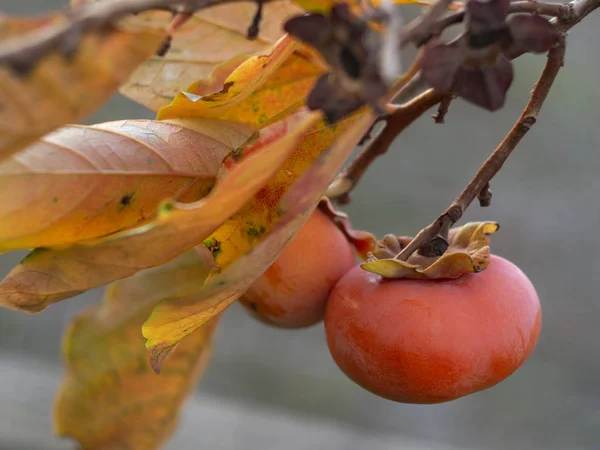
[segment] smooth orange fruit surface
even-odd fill
[[[332,292],[326,309],[325,324],[328,346],[335,361],[344,373],[361,386],[379,396],[399,402],[428,404],[449,401],[490,387],[505,379],[523,364],[533,351],[541,330],[541,310],[537,293],[526,275],[514,264],[498,256],[492,256],[489,265],[483,272],[464,275],[454,280],[434,280],[384,279],[357,266],[341,279]]]
[[[299,328],[314,325],[323,319],[325,308],[330,292],[342,276],[355,265],[355,257],[351,246],[343,234],[329,218],[319,210],[315,210],[305,225],[272,266],[253,284],[239,301],[256,317],[269,324],[285,328]]]

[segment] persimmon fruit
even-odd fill
[[[541,330],[541,309],[537,294],[530,280],[517,266],[505,259],[493,255],[487,268],[479,273],[469,273],[455,279],[435,280],[387,279],[356,266],[341,279],[331,293],[326,309],[325,324],[327,342],[334,361],[347,376],[359,385],[377,395],[396,402],[426,404],[446,402],[491,387],[508,377],[526,361],[534,349]]]
[[[279,257],[260,278],[255,281],[240,300],[241,304],[255,317],[264,322],[281,328],[299,328],[311,326],[323,320],[326,304],[331,291],[342,276],[356,264],[352,247],[344,235],[324,213],[317,209]]]

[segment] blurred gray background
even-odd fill
[[[543,329],[539,345],[527,364],[506,381],[491,389],[444,405],[424,406],[396,404],[374,396],[350,382],[331,361],[320,325],[304,331],[280,331],[254,322],[236,305],[229,309],[219,332],[213,362],[183,418],[183,426],[169,448],[183,450],[200,448],[238,450],[294,448],[345,449],[512,449],[600,449],[600,304],[598,293],[600,278],[600,200],[600,162],[599,91],[600,61],[596,52],[600,41],[600,12],[594,13],[573,31],[568,41],[566,63],[536,125],[492,183],[494,195],[491,208],[471,207],[466,220],[497,220],[503,227],[493,239],[493,250],[519,265],[536,285],[543,307]],[[386,233],[413,234],[436,217],[448,205],[514,123],[545,60],[544,56],[526,56],[516,61],[516,77],[505,108],[494,115],[457,100],[452,106],[445,125],[434,125],[427,115],[402,135],[384,158],[373,166],[353,196],[353,202],[346,208],[357,228],[368,229],[380,236]],[[74,314],[99,299],[101,290],[95,290],[31,316],[0,309],[0,440],[0,449],[25,450],[70,448],[52,438],[49,418],[54,390],[61,375],[60,341],[63,328]],[[153,114],[117,95],[87,123],[128,118],[151,118]],[[0,0],[0,10],[10,13],[39,13],[66,6],[66,0]],[[0,256],[0,276],[4,276],[24,254],[20,253]]]

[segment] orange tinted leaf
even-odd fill
[[[127,277],[141,270],[163,264],[200,243],[224,221],[242,207],[279,169],[309,128],[320,118],[319,114],[302,111],[286,119],[262,130],[259,139],[251,142],[240,152],[234,152],[225,162],[216,185],[208,196],[198,202],[185,204],[170,201],[163,204],[156,219],[147,224],[94,243],[79,244],[63,249],[38,249],[32,252],[6,276],[0,285],[0,305],[29,312],[37,312],[54,302],[73,296],[88,289],[119,279]]]
[[[300,107],[303,103],[318,76],[323,73],[323,69],[312,61],[310,57],[298,52],[299,45],[286,36],[280,40],[269,54],[250,58],[233,71],[225,81],[222,91],[204,97],[201,90],[205,88],[204,84],[190,86],[186,91],[179,94],[171,104],[160,111],[157,117],[161,119],[183,117],[193,117],[214,118],[236,121],[262,127]]]
[[[175,30],[169,51],[164,57],[153,56],[141,65],[121,87],[120,92],[137,102],[155,111],[169,104],[177,94],[198,80],[209,80],[213,72],[220,66],[232,68],[233,63],[239,64],[244,59],[258,53],[263,53],[284,34],[282,24],[289,18],[303,12],[289,0],[264,3],[263,16],[258,37],[252,41],[247,38],[247,32],[256,11],[256,4],[252,2],[238,2],[215,6],[197,12],[184,24]],[[169,12],[151,11],[127,19],[127,22],[157,30],[163,30],[172,21],[172,16]],[[203,94],[212,93],[221,89],[222,83],[211,91]],[[78,1],[79,4],[90,2]]]
[[[99,31],[87,31],[81,38],[76,50],[67,56],[61,49],[50,50],[29,67],[20,62],[16,65],[3,58],[0,67],[0,160],[30,144],[46,133],[66,123],[75,122],[85,117],[104,103],[139,64],[155,52],[165,37],[164,31],[126,29],[110,27]],[[53,15],[49,20],[37,19],[35,28],[17,19],[5,19],[0,25],[0,42],[6,55],[11,54],[26,54],[24,49],[29,44],[31,36],[62,29],[69,26],[68,15]]]
[[[281,217],[269,233],[250,249],[230,264],[228,268],[210,276],[204,285],[198,285],[200,289],[199,294],[164,300],[155,309],[143,328],[143,334],[148,340],[146,344],[151,354],[151,361],[155,370],[159,369],[163,361],[177,344],[192,331],[221,312],[240,297],[248,288],[278,257],[308,219],[333,178],[373,122],[375,116],[370,111],[358,119],[345,133],[341,134],[330,149],[315,161],[313,165],[296,180],[280,199],[277,206]]]
[[[140,329],[156,301],[167,296],[174,283],[193,279],[197,282],[208,275],[210,267],[193,251],[180,256],[164,266],[142,272],[131,278],[116,282],[107,288],[102,303],[78,315],[70,325],[63,340],[63,352],[67,368],[67,374],[58,395],[55,413],[55,428],[58,435],[73,438],[86,450],[121,449],[156,450],[176,427],[180,408],[207,366],[212,350],[212,338],[218,319],[211,320],[194,332],[173,354],[168,367],[158,376],[152,371]]]
[[[318,157],[336,141],[346,131],[352,127],[361,120],[362,111],[332,125],[328,125],[323,122],[314,125],[287,160],[279,172],[245,204],[243,208],[225,222],[205,240],[204,245],[213,250],[213,254],[219,267],[224,268],[251,249],[266,234],[280,218],[282,213],[278,206],[282,198],[295,180],[308,170]]]
[[[212,187],[222,160],[232,150],[230,136],[220,136],[221,140],[172,124],[144,120],[111,122],[90,127],[66,126],[46,136],[25,150],[0,163],[0,251],[39,247],[56,247],[97,238],[138,225],[154,216],[160,202],[166,198],[177,199],[186,192],[194,201],[204,197]]]

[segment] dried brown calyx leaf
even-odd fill
[[[453,42],[431,44],[424,52],[422,66],[424,80],[438,92],[454,91],[461,97],[474,104],[494,112],[503,106],[506,94],[512,83],[513,77],[513,67],[510,60],[524,53],[544,53],[554,46],[559,36],[558,32],[548,20],[538,15],[528,14],[509,15],[510,0],[469,0],[466,5],[465,24],[465,32]]]
[[[380,275],[386,278],[437,279],[448,279],[457,278],[467,273],[473,273],[480,272],[486,268],[490,258],[489,235],[493,234],[500,228],[496,222],[472,222],[450,230],[447,241],[448,247],[442,256],[424,256],[420,251],[413,254],[406,262],[393,258],[410,242],[411,238],[388,235],[379,241],[377,250],[371,254],[368,260],[361,265],[363,269]]]
[[[361,260],[366,260],[369,254],[377,250],[377,246],[376,237],[369,232],[361,230],[355,230],[352,225],[348,215],[340,211],[335,210],[330,200],[325,196],[320,202],[318,206],[320,210],[324,212],[342,232],[347,239],[355,248],[358,255]]]
[[[335,4],[327,15],[319,13],[294,17],[285,23],[284,29],[295,38],[317,49],[328,63],[330,71],[317,80],[307,100],[307,105],[310,109],[323,111],[330,123],[336,122],[366,104],[372,106],[378,114],[383,114],[383,110],[380,106],[380,99],[387,93],[388,87],[383,78],[379,62],[379,51],[381,44],[381,35],[370,28],[367,21],[354,15],[346,3]]]

